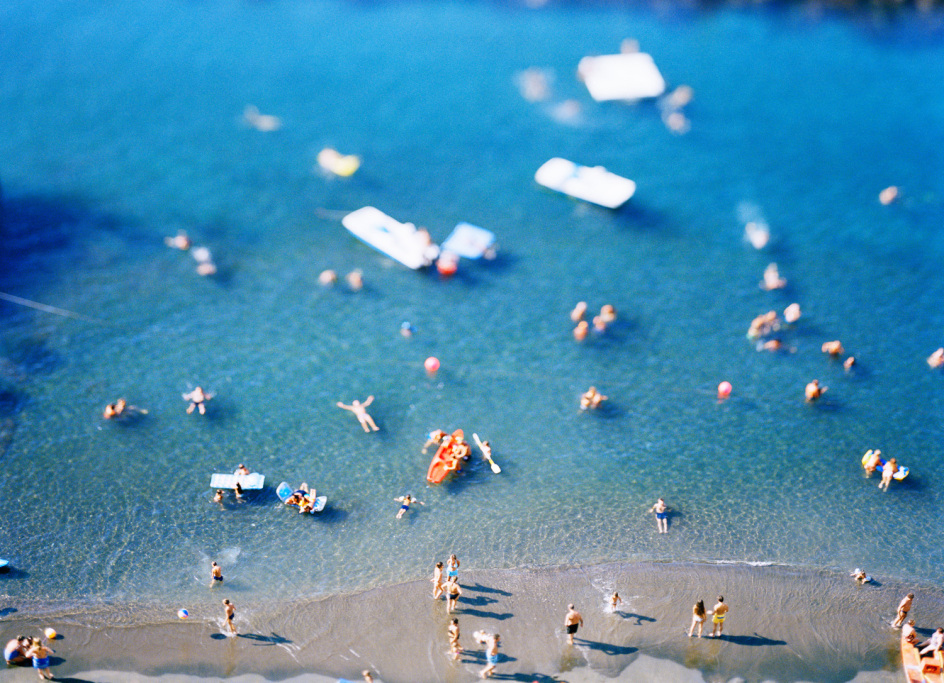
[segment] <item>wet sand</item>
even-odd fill
[[[52,625],[62,634],[54,643],[53,673],[59,680],[96,681],[230,679],[248,683],[261,680],[333,681],[339,678],[360,680],[360,670],[372,669],[376,679],[392,683],[475,680],[484,663],[484,654],[471,635],[477,629],[501,633],[503,644],[496,679],[528,681],[713,681],[742,680],[891,682],[899,679],[898,632],[888,626],[901,595],[913,589],[917,596],[912,613],[922,631],[944,622],[944,592],[889,582],[860,586],[845,574],[774,566],[716,565],[676,563],[636,563],[592,566],[460,572],[461,595],[458,612],[465,654],[455,663],[447,653],[445,602],[431,600],[431,584],[424,580],[282,606],[241,604],[236,597],[238,638],[223,636],[218,596],[226,597],[226,586],[213,590],[213,599],[191,609],[189,620],[107,627],[108,613],[98,610],[92,620],[82,613],[30,616],[23,608],[0,621],[4,639]],[[701,597],[709,609],[720,593],[731,606],[723,638],[687,638],[692,603]],[[574,602],[586,621],[573,646],[567,645],[562,623],[568,602]],[[34,674],[18,667],[0,672],[0,680],[22,680]],[[605,598],[617,589],[625,602],[617,613],[608,612]]]

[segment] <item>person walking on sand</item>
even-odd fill
[[[462,593],[461,589],[455,577],[449,577],[443,587],[443,592],[445,593],[447,600],[447,613],[451,613],[455,609],[458,598]]]
[[[719,596],[718,601],[713,608],[713,609],[707,613],[713,615],[712,621],[713,627],[711,637],[720,637],[723,633],[723,627],[726,615],[729,609],[728,605],[724,601],[723,596]]]
[[[401,506],[396,516],[397,520],[401,518],[409,508],[412,503],[417,503],[424,506],[426,504],[416,499],[409,494],[407,494],[394,499],[395,502],[401,502]]]
[[[583,620],[581,615],[575,608],[575,604],[569,604],[564,623],[566,632],[568,637],[568,644],[573,645],[574,643],[574,637],[577,632],[579,627],[583,626]]]
[[[222,583],[223,581],[222,569],[220,565],[214,560],[211,564],[211,586],[215,585],[217,582]]]
[[[49,670],[50,662],[49,656],[53,654],[53,650],[44,644],[40,638],[34,638],[31,647],[27,652],[27,656],[32,658],[32,666],[37,672],[40,679],[44,679],[53,680],[53,676]]]
[[[361,672],[363,679],[364,683],[374,683],[374,680],[370,671],[371,670],[364,670]]]
[[[898,606],[896,619],[891,624],[893,628],[900,628],[904,622],[913,604],[914,597],[915,597],[913,593],[908,593],[901,601]]]
[[[231,603],[229,599],[223,599],[222,603],[224,607],[225,625],[228,630],[234,635],[238,633],[234,624],[235,610],[235,606]]]
[[[205,393],[202,387],[198,386],[190,392],[182,394],[182,398],[190,403],[186,411],[190,415],[196,408],[200,415],[205,415],[206,409],[205,403],[213,398],[213,394],[209,394]]]
[[[366,408],[373,402],[375,396],[371,395],[362,403],[358,400],[353,400],[351,405],[346,405],[341,402],[337,402],[336,406],[354,413],[365,432],[378,431],[379,429],[371,416],[366,412]]]
[[[448,627],[448,636],[450,649],[454,660],[457,660],[463,650],[459,642],[460,633],[459,622],[457,618],[453,618]]]
[[[435,564],[433,577],[431,580],[433,584],[433,600],[437,599],[442,595],[443,591],[442,574],[443,576],[443,563],[440,561]]]
[[[486,667],[480,673],[480,678],[488,678],[494,673],[498,660],[499,655],[498,650],[500,643],[500,634],[482,634],[484,638],[486,662]]]
[[[655,504],[650,508],[650,512],[654,512],[657,520],[657,528],[660,533],[667,533],[667,529],[668,513],[669,509],[662,498],[659,498]]]
[[[693,607],[693,617],[688,636],[692,637],[697,625],[698,637],[701,638],[703,626],[706,618],[706,610],[703,600],[699,600]]]

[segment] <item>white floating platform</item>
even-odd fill
[[[460,222],[449,236],[441,245],[441,251],[448,252],[470,259],[478,259],[495,243],[495,235],[491,231],[465,222]]]
[[[421,233],[413,223],[401,223],[374,207],[367,206],[346,215],[342,220],[342,225],[357,237],[369,245],[393,259],[412,269],[417,269],[429,266],[438,255],[439,251],[438,247],[430,242],[427,234]]]
[[[264,475],[257,473],[253,473],[246,475],[216,473],[211,476],[211,480],[210,484],[211,488],[226,489],[234,489],[237,481],[243,490],[249,490],[262,489],[264,484]]]
[[[665,92],[666,83],[650,54],[636,52],[631,53],[597,56],[588,56],[581,59],[577,70],[578,76],[585,84],[590,94],[596,101],[631,100],[659,97]]]
[[[535,179],[540,185],[567,195],[608,208],[615,209],[626,203],[635,193],[636,183],[629,179],[613,174],[601,166],[591,167],[581,166],[561,158],[552,158],[540,167],[535,175]]]

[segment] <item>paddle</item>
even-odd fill
[[[492,472],[497,474],[501,472],[501,468],[492,460],[490,453],[490,447],[484,446],[477,433],[473,433],[473,437],[476,443],[491,465]]]

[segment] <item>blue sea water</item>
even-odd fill
[[[370,587],[426,575],[433,562],[455,551],[467,569],[643,560],[774,563],[846,571],[860,565],[876,575],[930,585],[944,580],[939,528],[944,510],[944,378],[924,361],[944,340],[944,232],[944,47],[925,19],[831,16],[805,8],[772,11],[552,4],[539,9],[485,2],[352,3],[333,1],[8,2],[0,6],[0,173],[3,186],[1,291],[79,313],[92,322],[1,303],[0,554],[17,567],[0,588],[13,601],[154,606],[205,601],[209,561],[218,558],[241,599],[287,599]],[[406,270],[349,236],[337,218],[366,204],[424,226],[439,240],[463,219],[496,232],[501,244],[497,261],[467,262],[454,280]],[[652,55],[671,86],[691,85],[690,133],[667,131],[655,103],[595,104],[574,74],[582,55],[616,52],[626,37]],[[538,166],[553,155],[608,168],[639,184],[631,205],[614,213],[543,191],[532,180]],[[452,483],[426,487],[425,434],[439,427],[491,439],[500,476],[477,460]],[[805,314],[783,337],[792,352],[760,353],[744,336],[752,317],[797,301]],[[267,476],[267,488],[241,502],[212,503],[209,476],[242,462]],[[576,344],[568,314],[579,300],[616,306],[620,319],[605,333]],[[276,501],[274,485],[308,481],[329,497],[328,511],[313,519],[293,514]],[[858,464],[864,450],[878,447],[912,469],[909,478],[883,494]],[[330,179],[314,170],[316,153],[327,145],[363,158],[352,178]],[[220,273],[202,279],[191,256],[162,244],[180,229],[213,251]],[[745,243],[738,210],[754,206],[771,225],[772,244],[758,252]],[[335,402],[370,396],[381,432],[367,435]],[[550,76],[551,100],[531,103],[518,92],[517,77],[531,67]],[[105,422],[100,411],[121,395],[149,412],[131,425]],[[206,416],[187,415],[180,395],[198,384],[216,393]],[[363,270],[364,290],[319,286],[319,272]],[[281,118],[282,129],[264,134],[241,121],[247,104]],[[648,509],[661,495],[674,511],[669,535],[658,535]],[[836,338],[859,360],[850,373],[819,350]],[[582,413],[577,399],[592,384],[610,397],[605,411]],[[771,260],[789,281],[786,290],[765,293],[757,285]],[[818,405],[804,404],[802,387],[815,377],[830,388]],[[398,522],[393,498],[410,491],[424,502]],[[902,188],[899,202],[883,207],[877,193],[890,184]],[[733,383],[733,397],[719,404],[714,389],[722,379]],[[435,378],[422,369],[430,354],[443,362]],[[404,320],[418,330],[410,340],[398,334]]]

